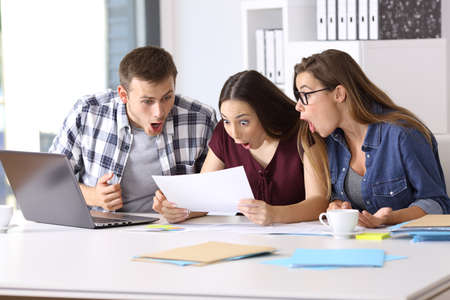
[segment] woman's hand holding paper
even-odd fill
[[[178,223],[184,221],[189,218],[190,212],[188,209],[182,208],[178,208],[175,203],[168,201],[164,194],[159,190],[157,190],[153,199],[154,200],[153,205],[153,209],[162,215],[163,215],[166,220],[170,223]]]
[[[243,199],[239,201],[238,207],[239,211],[245,215],[249,219],[254,223],[262,225],[271,225],[274,221],[274,211],[273,206],[269,205],[264,201],[252,199]]]

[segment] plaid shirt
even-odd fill
[[[62,153],[67,156],[80,183],[90,186],[95,186],[99,178],[108,173],[115,173],[111,183],[120,183],[131,147],[133,137],[126,111],[126,107],[113,89],[100,93],[86,96],[77,101],[71,112],[67,117],[59,134],[55,138],[48,152]],[[173,106],[166,120],[162,133],[157,136],[157,149],[163,175],[189,174],[199,172],[206,156],[208,149],[207,145],[217,121],[214,109],[195,100],[184,98],[177,95]]]

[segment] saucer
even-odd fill
[[[333,238],[340,239],[349,239],[355,235],[359,233],[359,231],[354,231],[350,232],[338,232],[340,233],[331,232],[331,234],[335,237]]]
[[[13,228],[17,226],[16,224],[11,224],[7,226],[0,227],[0,233],[7,233],[9,229]]]

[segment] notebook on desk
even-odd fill
[[[100,228],[150,223],[159,220],[156,218],[136,216],[112,212],[106,212],[90,210],[86,204],[71,166],[66,156],[62,154],[12,151],[0,150],[0,160],[11,185],[12,189],[19,204],[25,219],[37,222],[87,228]]]

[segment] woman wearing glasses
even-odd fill
[[[450,204],[446,191],[444,178],[438,155],[437,144],[432,133],[416,116],[406,109],[397,105],[381,90],[369,80],[355,61],[347,53],[336,50],[328,50],[304,59],[295,66],[294,91],[298,102],[296,108],[301,114],[301,119],[309,123],[309,130],[303,130],[300,135],[304,151],[309,152],[309,145],[318,144],[322,151],[327,151],[332,192],[331,202],[328,209],[340,209],[353,208],[360,209],[359,224],[366,227],[377,227],[382,225],[395,224],[420,217],[426,214],[440,214],[449,212]],[[313,137],[311,133],[319,135],[325,139],[326,148],[317,136]]]
[[[325,211],[328,204],[328,200],[323,182],[317,174],[313,173],[308,158],[302,163],[297,146],[299,123],[307,124],[299,120],[299,115],[295,108],[295,103],[286,96],[271,82],[256,71],[244,71],[231,76],[225,83],[220,95],[219,106],[222,119],[216,127],[209,145],[209,150],[201,172],[210,172],[243,165],[255,199],[241,199],[238,209],[254,223],[264,225],[275,223],[287,223],[316,220],[321,212]],[[177,208],[165,198],[161,192],[156,192],[153,208],[164,216],[171,223],[181,222],[189,218],[203,215],[206,213],[192,212],[182,208]]]

